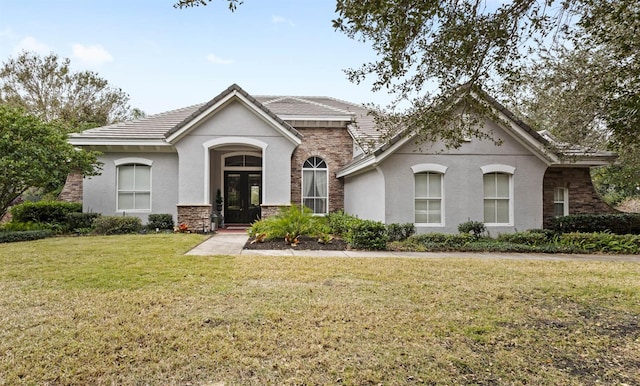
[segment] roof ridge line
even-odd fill
[[[350,115],[355,115],[356,113],[352,111],[340,109],[335,107],[331,106],[318,102],[307,99],[305,99],[305,97],[298,97],[290,96],[289,98],[297,100],[302,102],[307,103],[314,105],[323,107],[332,110],[336,111]],[[329,98],[327,97],[322,97],[325,98]]]

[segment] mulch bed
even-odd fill
[[[329,243],[326,244],[320,243],[314,238],[304,236],[299,237],[299,242],[297,246],[292,246],[286,243],[283,239],[271,240],[250,244],[256,238],[250,238],[245,245],[243,249],[258,250],[284,250],[288,249],[307,250],[344,250],[348,249],[348,245],[344,240],[336,238]]]

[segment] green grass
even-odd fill
[[[0,251],[0,384],[17,385],[117,384],[122,385],[167,384],[191,385],[338,384],[352,385],[459,384],[640,384],[640,264],[607,262],[567,261],[562,262],[464,259],[326,258],[227,256],[184,256],[185,252],[204,238],[197,235],[162,235],[58,238],[2,245]]]

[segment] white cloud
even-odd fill
[[[4,38],[15,39],[19,38],[19,37],[10,27],[6,27],[2,30],[0,30],[0,38]]]
[[[281,16],[273,15],[272,18],[272,23],[275,24],[287,24],[292,27],[295,27],[295,25],[292,21]]]
[[[39,54],[49,54],[51,50],[46,44],[40,42],[35,38],[31,36],[27,36],[19,41],[14,51],[16,52],[29,51],[35,52]]]
[[[208,61],[214,64],[221,64],[225,65],[232,64],[233,62],[233,60],[228,59],[224,59],[220,58],[214,54],[211,53],[206,56],[207,61]]]
[[[80,61],[80,63],[87,65],[98,65],[109,62],[113,61],[112,55],[101,46],[99,45],[86,46],[81,44],[72,44],[72,57]]]

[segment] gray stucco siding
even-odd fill
[[[176,219],[177,213],[176,209],[178,178],[178,158],[176,153],[127,152],[125,153],[106,153],[99,157],[100,161],[104,163],[102,175],[85,178],[83,182],[83,211],[100,213],[104,215],[122,215],[123,211],[117,211],[117,172],[116,161],[131,158],[140,158],[152,161],[151,170],[151,209],[142,211],[125,211],[124,214],[140,217],[145,224],[150,213],[169,213]]]
[[[290,185],[291,155],[296,145],[283,136],[282,132],[277,129],[240,103],[234,101],[192,129],[174,145],[180,158],[179,173],[180,177],[179,194],[179,203],[184,205],[201,204],[211,204],[211,198],[215,193],[211,187],[219,185],[219,181],[211,181],[212,177],[217,178],[217,174],[211,171],[221,169],[220,158],[212,149],[218,149],[220,153],[232,149],[244,149],[248,151],[262,153],[263,163],[263,204],[290,204]]]
[[[456,233],[459,224],[469,220],[484,221],[483,166],[501,165],[508,169],[515,169],[512,176],[513,193],[510,212],[512,221],[508,226],[498,225],[488,227],[492,235],[503,233],[542,227],[542,182],[547,165],[527,148],[491,122],[487,122],[485,129],[493,131],[494,138],[501,138],[503,143],[499,146],[491,141],[475,139],[464,143],[459,149],[447,150],[440,145],[415,145],[411,140],[381,161],[377,167],[378,178],[372,171],[352,177],[345,178],[345,210],[364,218],[379,219],[387,223],[415,223],[415,180],[413,167],[417,165],[432,164],[440,165],[447,170],[443,175],[442,220],[441,224],[418,224],[418,233],[435,232]],[[375,184],[384,185],[384,192],[376,192]],[[371,212],[376,213],[381,210],[385,211],[383,217],[367,214]],[[369,206],[373,200],[367,197],[375,197],[379,203],[374,207]]]
[[[385,211],[386,206],[385,201],[385,187],[384,174],[379,170],[375,169],[354,176],[346,177],[344,181],[344,212],[356,216],[362,219],[378,221],[384,222],[386,218]]]

